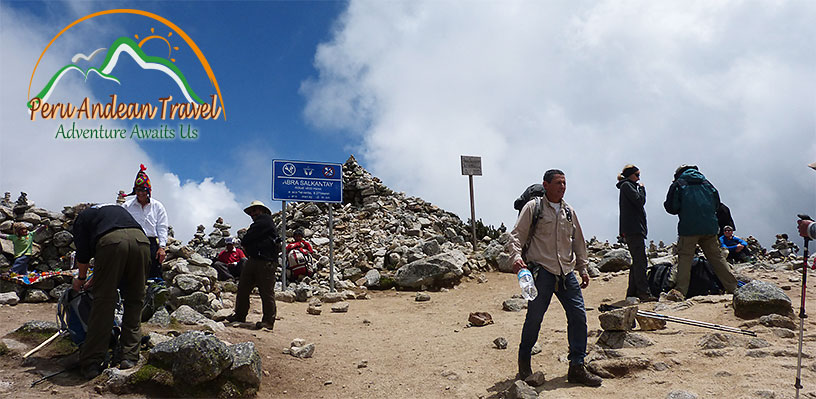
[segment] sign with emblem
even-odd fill
[[[335,163],[323,163],[304,161],[280,160],[273,160],[272,199],[284,201],[320,202],[333,203],[342,203],[342,165]]]

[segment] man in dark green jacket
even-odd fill
[[[711,264],[714,272],[728,293],[733,293],[738,285],[720,249],[717,235],[719,228],[716,212],[720,202],[719,194],[716,189],[694,165],[682,165],[675,171],[674,180],[668,191],[664,207],[667,212],[679,216],[678,231],[678,261],[675,278],[675,288],[685,296],[687,295],[690,281],[692,263],[696,247],[698,243]]]

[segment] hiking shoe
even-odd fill
[[[531,364],[530,359],[521,360],[521,358],[518,362],[519,371],[517,375],[517,379],[523,381],[532,375]]]
[[[602,379],[598,376],[593,374],[587,370],[584,364],[570,364],[568,372],[568,382],[580,384],[591,387],[597,387],[602,385]]]
[[[274,326],[274,322],[260,321],[255,324],[255,328],[258,329],[267,328],[265,329],[273,330]]]
[[[245,318],[239,318],[234,314],[233,314],[226,317],[225,321],[229,323],[244,323],[246,322]]]

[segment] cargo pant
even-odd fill
[[[116,290],[120,288],[124,306],[120,344],[122,348],[122,360],[138,361],[141,336],[140,331],[141,314],[145,295],[145,276],[150,265],[150,251],[149,242],[141,229],[131,228],[112,231],[104,235],[97,241],[91,291],[93,300],[85,342],[80,346],[80,364],[85,367],[102,365],[110,342],[114,321],[114,312],[118,297]]]
[[[677,244],[678,256],[677,268],[672,269],[672,276],[671,280],[675,282],[674,288],[678,290],[685,296],[687,296],[691,277],[691,267],[697,244],[699,244],[706,258],[710,263],[715,274],[722,284],[727,293],[734,293],[737,287],[737,282],[720,248],[720,244],[716,234],[706,235],[679,236]]]
[[[276,306],[274,292],[274,287],[276,279],[276,262],[269,261],[251,256],[246,262],[240,275],[234,313],[236,319],[240,321],[245,321],[250,307],[250,301],[249,296],[254,287],[258,287],[262,303],[263,317],[262,322],[274,323],[276,315]]]

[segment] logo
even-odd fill
[[[114,139],[118,138],[159,139],[189,139],[198,139],[199,130],[184,121],[193,120],[226,120],[226,113],[220,87],[209,62],[193,39],[178,26],[161,16],[145,11],[133,9],[115,9],[92,13],[76,20],[61,30],[46,46],[35,65],[30,78],[26,103],[31,121],[56,119],[72,122],[59,125],[54,138],[72,139],[89,138]],[[148,33],[116,38],[110,43],[93,43],[90,48],[80,50],[63,66],[53,73],[42,87],[32,90],[35,74],[49,72],[37,70],[46,53],[64,33],[83,22],[96,17],[114,14],[136,15],[149,18],[162,24],[159,29],[151,27]],[[124,81],[133,86],[148,86],[152,82],[139,81],[137,77],[120,75],[116,68],[124,61],[131,61],[141,69],[150,73],[163,75],[162,82],[171,82],[170,87],[175,86],[181,94],[160,93],[151,101],[139,102],[126,98],[124,93],[110,93],[106,102],[93,102],[88,98],[52,103],[48,102],[66,76],[80,76],[85,83],[103,81],[113,82],[120,87]],[[93,123],[93,128],[84,129],[77,124],[93,120],[137,120],[132,129],[106,129],[104,124]],[[185,75],[184,71],[205,72],[211,86],[191,82]],[[163,42],[162,46],[151,46],[149,50],[144,49],[145,44],[154,41]],[[174,53],[184,52],[185,60],[180,66]],[[161,121],[161,127],[150,126],[141,121]],[[156,48],[168,48],[166,53],[156,54]]]

